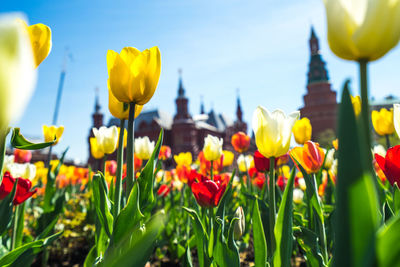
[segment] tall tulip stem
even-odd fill
[[[385,135],[386,141],[386,145],[388,150],[390,147],[391,147],[389,135]]]
[[[360,82],[360,86],[362,106],[361,112],[364,135],[364,140],[363,140],[365,149],[365,157],[367,157],[365,162],[372,162],[371,153],[367,152],[371,150],[371,147],[370,120],[369,104],[368,95],[368,72],[367,68],[368,60],[360,60],[359,62]],[[367,167],[370,168],[372,167]]]
[[[274,235],[275,219],[276,215],[275,184],[275,168],[274,170],[275,162],[275,158],[271,156],[270,161],[269,184],[269,195],[268,193],[269,199],[269,222],[270,220],[269,226],[271,243],[271,247],[272,256],[275,250],[275,239]]]
[[[135,178],[134,175],[135,170],[134,169],[134,129],[135,107],[135,102],[134,104],[133,102],[129,104],[129,112],[128,127],[127,132],[128,130],[127,151],[127,162],[126,191],[126,196],[128,200],[131,191],[133,187],[133,183]]]
[[[118,145],[117,156],[117,160],[116,181],[115,187],[114,202],[114,217],[115,219],[118,215],[120,211],[121,197],[122,179],[123,161],[123,154],[124,148],[123,144],[124,138],[124,134],[125,120],[123,119],[121,120],[120,121],[120,128]],[[116,221],[114,218],[114,222]]]

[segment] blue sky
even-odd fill
[[[189,100],[189,110],[193,115],[199,112],[201,94],[207,111],[213,106],[216,111],[225,113],[234,118],[236,103],[236,89],[239,88],[246,121],[251,125],[251,116],[257,106],[262,105],[270,109],[280,108],[289,113],[303,106],[302,97],[306,91],[306,75],[309,58],[308,40],[312,24],[320,40],[321,53],[325,59],[334,90],[339,91],[346,78],[351,78],[353,90],[358,92],[357,64],[337,58],[329,49],[326,39],[325,11],[322,0],[250,1],[237,0],[203,1],[186,0],[106,1],[95,0],[47,1],[19,1],[5,0],[0,7],[0,12],[24,12],[30,24],[43,23],[51,27],[53,36],[53,46],[50,56],[39,66],[39,77],[36,90],[22,118],[17,125],[21,127],[24,135],[40,138],[42,125],[51,123],[59,77],[66,46],[73,55],[73,61],[68,63],[67,72],[58,123],[65,126],[65,135],[56,148],[57,153],[70,146],[69,157],[86,161],[88,154],[87,138],[92,124],[91,117],[94,106],[95,86],[100,88],[100,100],[106,123],[110,117],[107,107],[107,79],[106,54],[109,49],[119,51],[126,46],[134,46],[141,50],[158,45],[162,55],[162,70],[158,89],[146,109],[159,108],[173,115],[176,111],[174,102],[177,92],[179,67],[183,69],[183,81]],[[399,95],[400,79],[398,72],[400,57],[400,50],[398,46],[382,59],[370,65],[370,93],[376,98],[381,98],[389,94]]]

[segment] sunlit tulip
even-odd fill
[[[298,184],[301,190],[305,191],[306,189],[306,184],[304,178],[299,178],[298,180]]]
[[[105,154],[111,154],[116,150],[118,142],[118,130],[116,126],[112,126],[108,128],[102,125],[99,129],[95,128],[92,129],[95,136],[97,140],[97,144],[100,150]]]
[[[152,97],[157,87],[160,75],[161,67],[161,56],[158,47],[152,47],[141,52],[137,49],[132,47],[125,47],[119,54],[112,50],[108,50],[107,55],[107,63],[109,78],[109,86],[113,94],[119,102],[128,103],[134,103],[140,105],[146,104]]]
[[[238,153],[242,153],[248,150],[248,149],[250,145],[250,136],[249,136],[245,133],[240,131],[234,134],[231,139],[231,143],[233,147]]]
[[[174,155],[174,159],[177,165],[180,166],[190,166],[192,163],[192,154],[189,152],[182,152],[177,155]]]
[[[375,154],[375,159],[381,169],[392,186],[396,183],[400,186],[400,145],[398,145],[388,149],[385,157],[380,156],[379,154]]]
[[[162,146],[161,146],[159,154],[159,158],[160,160],[164,160],[164,161],[170,158],[171,156],[171,148],[168,146],[164,145]]]
[[[15,123],[22,115],[31,97],[36,83],[37,73],[35,66],[35,61],[30,40],[29,34],[23,24],[17,21],[16,17],[10,15],[0,16],[0,135],[4,135],[10,123]],[[1,136],[0,138],[5,138]]]
[[[33,164],[27,163],[21,164],[17,163],[13,163],[11,164],[7,164],[7,165],[4,170],[10,172],[11,176],[16,177],[21,177],[25,179],[27,179],[31,181],[35,178],[36,172],[36,166]]]
[[[254,163],[253,156],[249,155],[244,156],[242,153],[238,158],[237,160],[238,168],[240,172],[247,172],[250,168],[254,167]]]
[[[234,217],[238,218],[239,219],[235,221],[234,228],[234,238],[237,240],[244,234],[245,230],[245,217],[243,209],[240,205],[236,210],[235,213]]]
[[[205,159],[209,161],[214,161],[220,159],[222,153],[223,139],[215,136],[210,135],[206,135],[208,136],[204,139],[204,144],[203,151]]]
[[[36,24],[28,26],[27,26],[26,22],[21,20],[21,21],[26,28],[29,33],[31,44],[32,44],[33,52],[35,59],[36,67],[38,67],[41,63],[49,54],[51,50],[52,46],[51,34],[51,30],[48,26],[41,23]]]
[[[398,43],[400,36],[400,22],[398,19],[400,15],[400,1],[383,0],[379,1],[371,1],[363,0],[359,1],[353,0],[325,0],[328,31],[328,42],[332,51],[339,57],[343,59],[356,61],[363,60],[373,61],[383,56]]]
[[[191,189],[199,206],[207,208],[219,206],[218,205],[225,191],[227,184],[216,181],[206,179],[198,182],[193,182],[191,185]]]
[[[301,204],[303,200],[304,194],[304,193],[301,189],[295,188],[293,191],[293,202],[297,204]]]
[[[307,141],[311,140],[312,131],[312,127],[309,119],[305,117],[301,119],[296,121],[292,129],[295,140],[298,144],[303,144]]]
[[[90,143],[91,153],[94,159],[100,159],[104,157],[104,153],[99,146],[95,137],[91,137],[90,139]]]
[[[108,87],[109,96],[108,101],[109,99],[108,105],[110,113],[115,117],[119,119],[128,119],[129,117],[129,105],[128,103],[120,102],[113,94],[109,86]],[[135,118],[139,115],[143,107],[143,105],[135,105]]]
[[[336,139],[332,141],[332,144],[336,151],[337,149],[338,151],[339,142],[337,138]]]
[[[332,166],[334,159],[335,149],[331,148],[333,149],[328,150],[326,153],[325,161],[324,166],[326,169],[330,169]]]
[[[375,145],[372,150],[372,154],[374,155],[377,154],[383,157],[385,157],[386,153],[386,150],[382,145],[378,144],[379,145]]]
[[[28,150],[16,149],[14,151],[14,162],[19,163],[29,163],[31,160],[32,156],[32,152]]]
[[[260,105],[254,112],[252,122],[255,135],[256,144],[258,149],[261,154],[268,158],[281,156],[287,153],[289,149],[292,130],[294,124],[300,115],[299,111],[292,112],[288,117],[283,111],[278,109],[271,113]]]
[[[234,158],[234,153],[230,151],[224,150],[223,151],[223,166],[226,167],[232,165]]]
[[[276,166],[280,166],[288,163],[290,158],[290,155],[287,153],[279,157],[275,160],[275,164]]]
[[[320,148],[318,143],[315,143],[311,141],[307,141],[304,145],[303,147],[297,147],[293,148],[290,152],[291,157],[298,161],[299,164],[305,169],[307,173],[314,173],[318,171],[322,166],[324,159],[325,155],[324,151]]]
[[[400,136],[400,104],[394,104],[393,109],[393,119],[394,127],[399,138]]]
[[[35,189],[31,191],[32,185],[32,183],[27,179],[22,178],[18,178],[16,191],[15,196],[13,202],[14,205],[18,205],[22,203],[29,198],[35,193],[37,189]],[[6,172],[7,173],[4,173],[2,182],[0,186],[0,199],[4,199],[8,194],[10,194],[16,181],[16,179],[12,177],[10,173]]]
[[[167,194],[169,194],[171,189],[170,188],[170,187],[164,184],[162,184],[159,188],[157,192],[157,195],[161,197],[165,197],[169,195]]]
[[[114,160],[109,160],[111,161],[106,161],[105,166],[105,173],[106,171],[109,175],[113,176],[116,175],[117,166],[117,162]]]
[[[50,142],[54,140],[55,140],[55,143],[53,145],[57,144],[60,140],[64,131],[64,127],[62,126],[57,127],[52,125],[52,126],[43,125],[43,131],[45,142]]]
[[[384,108],[383,108],[379,111],[373,110],[371,114],[372,123],[375,130],[377,134],[382,135],[380,136],[388,135],[392,134],[394,132],[393,115],[393,110],[388,110]]]
[[[361,110],[361,100],[360,96],[356,96],[354,97],[351,95],[350,95],[353,108],[356,118],[360,114]]]
[[[266,181],[266,178],[264,173],[260,172],[258,172],[256,177],[252,180],[253,185],[254,185],[260,189],[261,190],[262,190]]]
[[[150,140],[147,136],[143,137],[136,138],[134,143],[135,151],[135,155],[139,158],[143,160],[148,160],[153,152],[155,146],[155,142]]]
[[[260,172],[265,172],[270,170],[270,159],[265,157],[257,150],[256,150],[254,154],[254,164],[256,169]],[[277,162],[278,161],[275,161],[275,167]]]

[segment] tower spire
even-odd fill
[[[95,114],[99,114],[100,112],[101,107],[99,101],[99,89],[97,86],[95,89],[95,109],[94,107]]]
[[[200,114],[205,114],[204,102],[203,95],[201,95],[200,98],[201,103],[200,106]]]
[[[182,69],[178,69],[179,78],[178,93],[178,97],[182,98],[183,97],[185,96],[185,91],[183,86],[182,77]]]
[[[237,95],[237,109],[236,113],[237,117],[237,121],[242,122],[243,120],[243,113],[242,111],[240,97],[239,93],[239,89],[238,87],[236,91]]]
[[[319,50],[319,41],[313,26],[311,26],[311,32],[309,41],[310,55],[310,60],[308,74],[308,84],[316,82],[325,82],[329,81],[329,77],[326,68],[324,60],[323,60]]]

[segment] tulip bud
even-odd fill
[[[293,191],[293,202],[297,204],[301,204],[303,200],[304,194],[304,193],[301,189],[295,188]]]
[[[360,96],[355,96],[354,98],[351,94],[350,98],[351,96],[351,101],[352,103],[355,116],[358,117],[359,113],[360,115],[361,109],[361,100]]]
[[[376,133],[382,136],[389,135],[393,133],[395,129],[394,130],[393,117],[393,110],[388,110],[384,108],[383,108],[379,111],[373,110],[371,114],[372,123]]]
[[[236,209],[235,216],[235,217],[239,219],[235,221],[234,228],[234,236],[235,240],[239,240],[242,235],[244,234],[245,228],[245,218],[243,208],[240,206]]]
[[[139,158],[143,160],[148,160],[151,156],[153,152],[155,146],[155,142],[150,140],[147,136],[143,137],[140,137],[136,139],[135,140],[134,146],[135,148],[135,155]]]
[[[96,137],[98,148],[105,154],[111,154],[116,150],[118,142],[118,130],[116,126],[112,126],[108,128],[102,125],[99,129],[93,128],[93,132],[95,137]]]
[[[210,135],[208,135],[204,140],[204,146],[203,150],[205,159],[209,161],[219,160],[222,154],[223,139]]]
[[[292,130],[294,135],[295,141],[299,144],[303,144],[307,141],[311,140],[312,131],[312,127],[309,119],[305,117],[301,119],[296,121],[294,125]]]
[[[104,154],[100,148],[95,137],[91,137],[90,140],[90,147],[92,156],[96,159],[100,159],[104,157]]]

